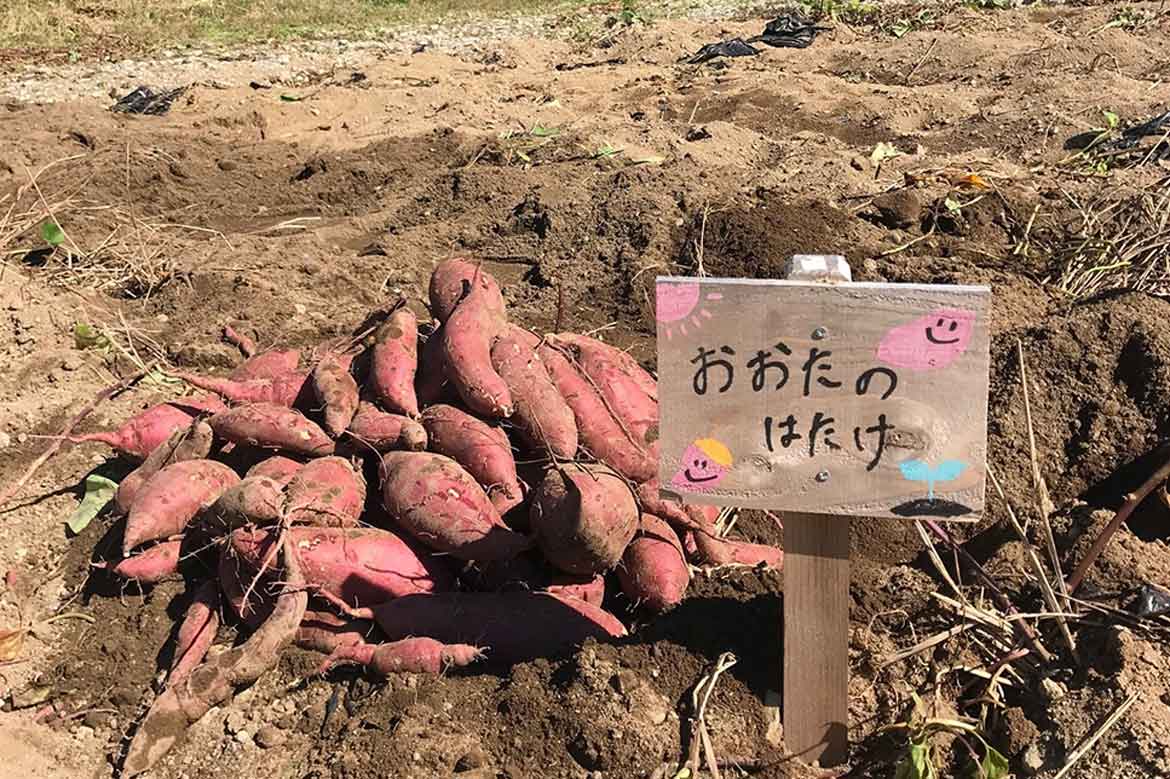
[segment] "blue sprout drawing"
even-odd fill
[[[900,463],[899,467],[904,478],[910,481],[927,482],[928,486],[928,499],[933,502],[935,483],[951,481],[957,479],[967,467],[966,463],[956,460],[950,460],[944,461],[933,467],[924,461],[915,459]]]

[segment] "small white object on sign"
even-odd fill
[[[796,281],[852,282],[851,267],[842,255],[823,255],[801,254],[792,256],[786,263],[783,271],[785,278]]]

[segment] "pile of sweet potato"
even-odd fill
[[[456,258],[437,265],[429,286],[431,322],[422,338],[416,316],[404,305],[382,313],[364,337],[326,344],[310,353],[281,349],[254,354],[251,343],[235,337],[248,358],[226,378],[177,373],[187,383],[212,395],[184,397],[150,408],[111,433],[89,435],[142,462],[120,485],[115,504],[125,515],[121,560],[106,561],[114,574],[148,584],[182,571],[193,589],[191,605],[178,630],[171,676],[133,738],[123,767],[130,776],[152,766],[192,722],[273,665],[290,642],[328,654],[321,670],[340,662],[361,663],[376,672],[433,672],[482,660],[505,664],[557,653],[590,637],[622,637],[626,628],[603,604],[666,610],[684,598],[693,564],[780,565],[781,550],[720,538],[715,531],[716,509],[664,501],[656,483],[658,410],[656,380],[626,353],[591,337],[568,333],[540,336],[508,321],[500,287],[478,264]],[[209,654],[223,613],[250,629],[248,641],[224,652]]]

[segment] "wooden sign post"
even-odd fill
[[[663,496],[692,503],[785,511],[783,734],[788,750],[803,760],[827,766],[843,763],[847,753],[849,528],[851,517],[930,518],[974,522],[984,507],[990,290],[984,287],[847,283],[848,267],[840,257],[797,256],[788,281],[661,277],[657,281],[658,358],[660,413],[660,483]]]

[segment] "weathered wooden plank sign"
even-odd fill
[[[984,503],[990,290],[986,287],[662,277],[657,280],[658,363],[660,406],[660,482],[663,492],[689,502],[844,516],[978,520]]]

